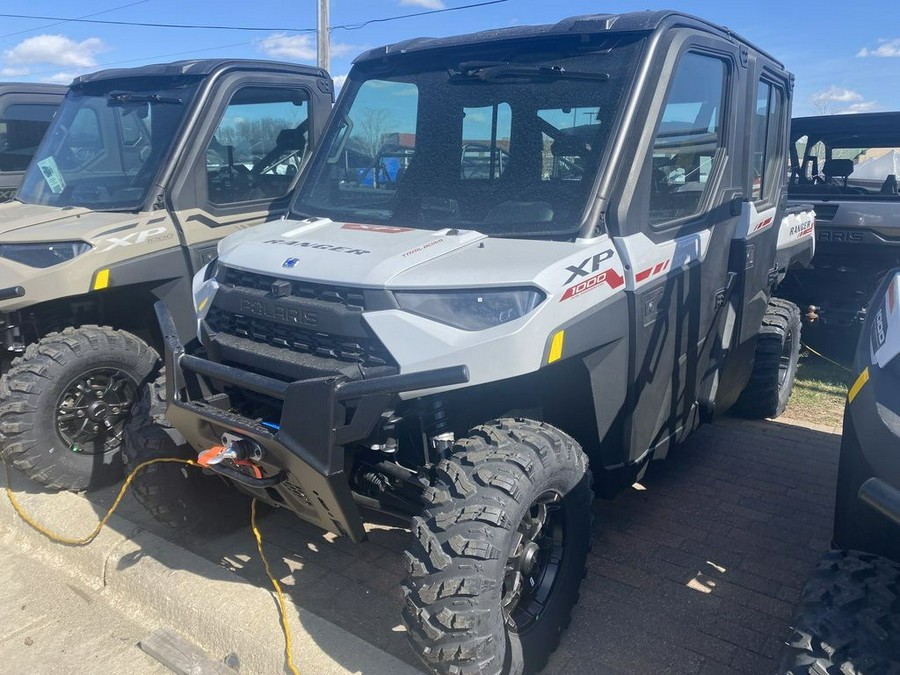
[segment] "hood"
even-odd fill
[[[219,246],[219,261],[226,266],[249,271],[262,271],[285,278],[325,283],[346,284],[362,287],[384,287],[399,273],[487,238],[477,231],[446,229],[436,231],[332,221],[327,219],[317,218],[300,221],[278,221],[251,229],[226,238]]]
[[[41,242],[83,240],[89,241],[102,235],[111,228],[117,228],[124,222],[138,222],[138,216],[132,213],[112,212],[95,212],[85,208],[75,207],[60,207],[26,204],[14,201],[0,204],[0,243],[27,242]]]

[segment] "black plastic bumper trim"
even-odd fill
[[[0,301],[23,297],[26,293],[24,287],[20,286],[7,287],[9,288],[0,289]]]
[[[859,497],[861,501],[896,524],[900,526],[900,491],[881,479],[872,477],[868,479],[860,486]]]

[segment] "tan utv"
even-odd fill
[[[77,491],[114,482],[122,473],[120,450],[124,426],[140,386],[158,367],[161,338],[152,309],[155,300],[166,300],[185,336],[196,333],[191,294],[191,276],[214,256],[219,238],[285,214],[290,192],[333,103],[333,84],[325,70],[297,64],[220,59],[179,62],[97,72],[76,79],[28,168],[14,200],[0,205],[0,338],[3,374],[0,384],[0,430],[3,456],[40,484]]]
[[[65,95],[67,88],[62,85],[23,83],[0,83],[0,203],[14,196],[29,163]]]

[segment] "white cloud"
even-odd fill
[[[316,38],[313,34],[289,35],[282,33],[275,33],[261,41],[259,45],[260,50],[270,57],[315,63],[317,56],[317,47]],[[365,47],[349,44],[332,42],[330,46],[331,56],[337,58],[348,56],[353,56],[362,51]]]
[[[444,9],[446,6],[443,0],[399,0],[399,5],[421,7],[427,9]]]
[[[317,54],[315,37],[311,34],[297,35],[288,35],[281,33],[276,33],[261,41],[259,47],[265,54],[274,58],[283,58],[301,61],[315,61]]]
[[[857,57],[900,57],[900,38],[888,40],[879,40],[878,46],[872,49],[864,47],[857,53]]]
[[[0,77],[8,78],[24,76],[29,74],[29,69],[20,67],[5,67],[0,70]]]
[[[827,89],[813,94],[809,99],[820,114],[845,114],[867,112],[877,109],[878,105],[876,101],[865,100],[863,95],[856,91],[832,85]]]
[[[70,84],[74,78],[82,73],[70,72],[59,72],[54,74],[41,78],[41,82],[66,84]]]
[[[17,66],[27,66],[37,64],[47,64],[80,68],[86,68],[96,66],[96,55],[106,50],[106,45],[98,38],[93,37],[77,42],[62,35],[39,35],[26,39],[11,49],[3,51],[7,68]]]
[[[832,86],[829,89],[818,92],[811,96],[812,102],[817,104],[831,102],[846,102],[861,101],[864,97],[857,92],[848,89]]]
[[[876,101],[861,101],[863,102],[854,103],[849,106],[836,110],[834,114],[849,114],[867,112],[872,112],[878,109],[878,105]]]
[[[334,87],[336,92],[340,90],[344,85],[348,75],[344,74],[340,75],[333,76]]]

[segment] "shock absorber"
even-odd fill
[[[420,403],[420,417],[422,425],[423,436],[425,440],[425,455],[426,462],[431,462],[449,455],[452,446],[456,438],[450,429],[449,418],[445,400],[441,395],[424,398]]]

